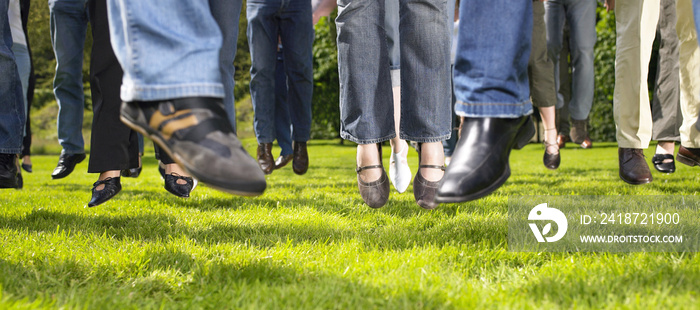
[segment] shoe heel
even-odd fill
[[[534,125],[530,116],[528,115],[524,123],[520,128],[515,139],[515,143],[514,148],[517,149],[521,149],[528,144],[531,139],[535,134],[535,129]]]
[[[681,154],[677,154],[676,159],[679,162],[692,167],[695,166],[697,166],[697,163],[693,160]]]

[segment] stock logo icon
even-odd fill
[[[559,210],[555,208],[551,208],[547,207],[547,202],[536,206],[531,210],[528,216],[528,220],[533,221],[551,221],[543,227],[541,232],[536,223],[529,223],[529,225],[538,242],[555,242],[564,237],[568,227],[568,223],[565,215]],[[552,221],[557,224],[557,233],[549,237],[543,237],[549,234],[552,229]]]

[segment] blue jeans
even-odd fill
[[[22,86],[22,97],[24,109],[25,113],[28,113],[29,105],[28,107],[27,94],[29,85],[29,81],[31,70],[31,62],[29,52],[26,45],[15,43],[12,46],[12,50],[15,57],[16,62]],[[23,133],[26,133],[26,130],[23,130]]]
[[[21,150],[23,130],[26,120],[22,92],[22,87],[16,63],[11,48],[13,42],[8,19],[8,1],[0,1],[0,33],[3,39],[0,43],[0,154],[19,154]]]
[[[692,0],[693,7],[693,11],[695,18],[695,24],[697,33],[700,33],[700,0]]]
[[[547,29],[547,46],[550,58],[554,63],[556,88],[559,89],[559,62],[563,36],[564,24],[568,22],[571,35],[569,43],[571,56],[572,75],[571,84],[571,99],[569,105],[570,117],[575,120],[583,120],[587,119],[592,106],[594,93],[594,46],[596,42],[596,12],[597,2],[593,0],[548,0],[545,4],[545,17]],[[558,96],[557,108],[563,107],[564,101],[562,96]]]
[[[49,0],[51,40],[57,64],[53,84],[55,97],[59,108],[57,120],[57,130],[58,140],[66,154],[84,153],[84,142],[82,133],[84,98],[82,75],[83,59],[83,51],[88,23],[87,0]]]
[[[212,15],[218,24],[223,36],[223,40],[219,56],[219,63],[222,82],[224,89],[224,98],[223,102],[231,123],[235,133],[236,129],[234,88],[235,84],[234,77],[235,72],[234,61],[236,53],[239,30],[239,18],[242,7],[242,0],[209,0],[209,3]]]
[[[381,143],[396,136],[393,115],[393,99],[388,48],[384,24],[385,12],[385,1],[369,0],[338,0],[339,12],[336,21],[338,32],[338,57],[340,88],[341,137],[359,144]],[[402,84],[400,138],[418,142],[438,142],[450,137],[450,35],[447,24],[447,0],[428,0],[414,1],[400,0],[400,23],[399,28],[401,80]]]
[[[289,106],[287,102],[287,93],[288,91],[284,60],[282,53],[282,48],[277,53],[277,57],[275,73],[275,122],[274,122],[276,138],[281,150],[280,155],[283,156],[293,154],[292,144],[291,129],[292,124],[290,119]]]
[[[461,1],[460,6],[460,18],[458,46],[455,64],[454,81],[456,100],[455,111],[458,115],[468,117],[482,117],[515,118],[532,113],[527,69],[530,51],[532,24],[532,2],[528,0],[524,1],[494,0],[485,5],[478,1]]]
[[[234,80],[233,60],[235,56],[238,31],[238,20],[243,0],[211,0],[207,2],[179,0],[166,0],[157,2],[132,0],[108,0],[110,31],[113,48],[124,71],[120,98],[125,101],[153,101],[189,97],[211,97],[222,98],[230,121],[235,129],[235,116],[233,92]]]
[[[312,51],[314,35],[312,20],[311,3],[307,0],[248,0],[247,5],[248,26],[247,30],[251,59],[251,74],[250,89],[255,114],[254,125],[258,143],[272,143],[275,138],[275,74],[278,37],[284,47],[283,54],[288,84],[287,102],[292,123],[292,140],[306,143],[310,138],[311,116],[311,106],[313,87]]]

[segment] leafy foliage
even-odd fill
[[[605,11],[603,7],[599,6],[597,10],[598,18],[598,22],[596,27],[597,35],[597,42],[594,53],[595,75],[595,93],[593,105],[589,117],[591,126],[589,131],[591,138],[595,141],[615,141],[615,126],[612,107],[613,99],[613,93],[615,82],[615,69],[616,35],[615,18],[614,13]]]
[[[332,14],[330,18],[322,18],[316,26],[316,37],[313,50],[314,84],[314,94],[312,104],[312,113],[313,117],[312,128],[312,138],[332,138],[339,137],[340,122],[339,99],[339,83],[337,59],[336,27],[333,21],[335,16]]]

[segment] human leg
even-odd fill
[[[283,52],[285,60],[285,69],[288,79],[288,101],[290,108],[290,115],[292,123],[292,133],[294,158],[293,163],[293,171],[297,174],[305,174],[308,168],[309,161],[306,143],[310,139],[311,117],[311,105],[313,88],[312,47],[313,49],[314,31],[312,20],[311,2],[302,0],[296,0],[288,3],[284,9],[281,18],[280,36],[284,47]]]
[[[613,109],[615,122],[617,126],[618,153],[621,179],[626,182],[635,185],[648,183],[652,181],[652,177],[643,155],[642,149],[647,148],[651,137],[652,120],[647,88],[648,65],[650,57],[654,34],[659,17],[659,1],[618,0],[615,4],[617,40],[616,62],[615,73],[616,77],[613,99]]]
[[[555,125],[555,105],[557,101],[554,71],[554,63],[550,60],[546,46],[546,29],[544,17],[545,11],[543,3],[539,2],[533,2],[533,14],[532,47],[528,64],[530,89],[533,104],[539,109],[545,131],[545,151],[543,159],[544,164],[547,168],[552,169],[558,168],[560,161],[559,147],[556,142],[557,131]]]
[[[478,199],[494,191],[506,181],[510,174],[508,161],[511,148],[524,146],[535,132],[529,116],[532,112],[527,73],[527,65],[530,52],[532,25],[532,1],[513,2],[505,0],[498,0],[487,6],[477,2],[463,1],[460,5],[460,26],[457,58],[455,64],[455,91],[457,99],[456,113],[465,118],[462,128],[462,134],[452,159],[440,184],[436,197],[438,202],[458,202]],[[503,40],[492,40],[496,36]]]
[[[340,90],[341,138],[358,143],[357,158],[358,187],[365,202],[372,207],[382,207],[388,199],[389,182],[381,163],[381,147],[378,143],[391,139],[396,135],[393,119],[387,120],[386,115],[393,115],[393,106],[381,103],[391,102],[392,96],[390,70],[387,46],[385,30],[381,23],[384,17],[384,1],[360,0],[351,1],[341,0],[338,4],[337,31]],[[368,53],[376,57],[362,57]]]
[[[21,82],[13,54],[11,50],[12,41],[11,32],[8,20],[8,1],[0,1],[0,34],[2,38],[0,45],[0,163],[0,188],[22,188],[22,182],[17,157],[21,150],[22,131],[26,120],[24,110]]]
[[[266,187],[263,173],[252,158],[245,151],[235,134],[222,101],[224,94],[218,57],[222,46],[222,35],[207,3],[176,0],[154,3],[146,1],[126,0],[109,0],[109,18],[112,43],[117,57],[124,71],[121,93],[122,101],[121,118],[128,126],[150,137],[179,163],[183,169],[201,181],[221,190],[242,195],[260,195]]]
[[[87,7],[87,0],[49,0],[51,40],[56,60],[56,69],[53,83],[56,100],[59,107],[59,111],[57,120],[58,138],[64,153],[68,155],[81,154],[85,153],[82,132],[84,101],[82,77],[83,51],[88,22]]]

